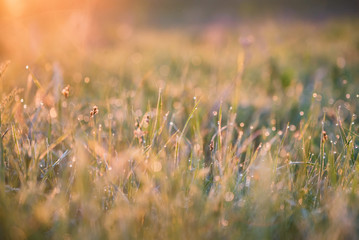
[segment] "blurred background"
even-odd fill
[[[185,28],[195,29],[192,33],[204,32],[208,35],[215,35],[215,32],[230,28],[234,29],[240,25],[257,23],[258,24],[276,20],[279,24],[288,24],[288,21],[300,20],[314,23],[334,18],[355,18],[359,11],[359,2],[355,0],[336,1],[332,0],[313,1],[309,0],[274,0],[270,1],[262,0],[229,0],[225,1],[211,0],[173,0],[169,1],[163,0],[134,1],[122,0],[81,0],[77,1],[63,0],[44,1],[40,0],[0,0],[0,27],[2,34],[0,41],[0,60],[12,59],[17,62],[21,60],[28,62],[34,61],[44,55],[52,56],[69,51],[83,51],[88,48],[107,46],[131,38],[136,31],[136,27],[142,27],[162,29]]]
[[[16,86],[25,86],[28,72],[24,67],[28,65],[33,73],[43,82],[50,82],[55,71],[61,72],[65,83],[79,83],[89,76],[92,80],[86,91],[99,93],[102,80],[111,80],[111,87],[103,89],[103,93],[110,94],[114,87],[133,89],[147,84],[152,92],[146,92],[146,97],[156,96],[158,87],[172,86],[181,82],[182,86],[194,89],[199,86],[205,92],[207,87],[227,88],[240,71],[243,76],[243,102],[248,89],[253,89],[255,82],[259,91],[263,91],[271,98],[274,93],[272,87],[273,83],[283,85],[278,91],[287,91],[292,83],[302,82],[311,91],[315,88],[314,84],[318,69],[324,66],[328,73],[333,66],[339,68],[338,77],[328,76],[334,79],[334,86],[343,75],[349,83],[353,81],[356,73],[355,63],[358,58],[359,38],[356,32],[359,2],[354,0],[337,1],[331,0],[324,1],[275,0],[271,1],[259,0],[252,1],[178,0],[166,1],[162,0],[132,1],[124,0],[88,1],[55,0],[51,1],[35,0],[0,0],[0,62],[11,60],[5,79],[5,87],[10,89]],[[345,76],[344,66],[354,72],[349,76]],[[182,81],[187,73],[189,81]],[[147,83],[142,81],[146,75]]]

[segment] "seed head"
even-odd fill
[[[134,133],[135,137],[140,138],[146,134],[141,130],[142,129],[138,127],[135,131],[134,129]]]
[[[323,144],[328,138],[328,136],[325,130],[324,132],[323,130],[322,135],[322,140]]]
[[[134,131],[134,135],[137,139],[138,137],[138,139],[141,144],[144,140],[144,137],[146,133],[147,132],[142,131],[140,127],[139,127],[135,130]]]
[[[147,128],[149,124],[150,120],[150,117],[147,113],[142,119],[140,124],[139,124],[141,128],[144,127],[142,128]]]
[[[138,119],[136,119],[134,124],[135,128],[136,128],[140,127],[140,123],[139,123]]]
[[[209,146],[210,151],[213,151],[214,149],[214,141],[212,140]]]
[[[68,98],[70,89],[70,85],[67,85],[62,91],[62,96],[63,94],[65,98]]]
[[[97,106],[95,105],[90,113],[90,117],[92,118],[93,117],[97,114],[98,114],[99,111]]]

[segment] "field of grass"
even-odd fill
[[[18,50],[1,56],[0,79],[1,99],[0,118],[0,239],[352,239],[359,238],[359,167],[358,163],[359,57],[359,21],[338,19],[313,23],[304,21],[256,22],[241,25],[231,24],[213,24],[174,28],[122,25],[102,30],[100,41],[94,32],[93,43],[76,42],[57,48],[51,44],[38,46],[33,56],[19,45]],[[12,46],[4,39],[4,46]]]

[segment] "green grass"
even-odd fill
[[[296,239],[353,239],[359,237],[358,223],[359,215],[358,120],[359,38],[357,21],[339,20],[314,24],[304,22],[252,24],[250,28],[255,41],[249,46],[238,40],[242,27],[195,31],[188,29],[163,30],[144,28],[137,29],[131,38],[104,46],[79,50],[71,45],[63,45],[65,54],[52,53],[50,48],[43,46],[43,55],[31,61],[27,70],[20,60],[2,64],[0,72],[2,95],[0,122],[1,135],[0,142],[0,234],[2,239]],[[67,84],[71,85],[68,99],[61,95],[61,91]],[[100,111],[93,117],[89,116],[95,104]],[[111,33],[104,30],[106,38],[112,39]]]

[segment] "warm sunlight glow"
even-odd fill
[[[26,0],[4,0],[5,2],[5,7],[8,11],[11,16],[14,17],[20,17],[23,13],[25,8],[25,4]]]
[[[0,0],[0,239],[149,239],[299,239],[304,240],[359,239],[359,67],[359,5],[358,0],[53,0]]]

